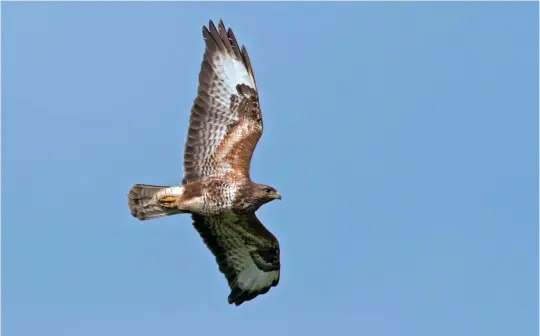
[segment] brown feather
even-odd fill
[[[241,50],[231,29],[227,30],[221,20],[217,29],[211,20],[208,28],[203,27],[203,37],[205,38],[206,48],[200,70],[198,93],[191,110],[189,125],[184,154],[184,175],[183,184],[196,180],[203,179],[213,176],[222,176],[230,174],[240,177],[249,177],[250,162],[256,145],[262,134],[262,119],[252,66],[244,46]],[[243,68],[236,71],[244,71],[247,77],[247,82],[231,87],[233,78],[240,77],[240,73],[231,73],[231,64],[225,62],[237,62]],[[229,64],[227,69],[224,64]]]

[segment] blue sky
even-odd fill
[[[538,3],[205,3],[3,3],[2,34],[2,277],[3,335],[254,335],[475,335],[538,335]],[[229,289],[213,258],[191,226],[190,216],[177,216],[141,223],[130,216],[125,195],[133,183],[172,184],[181,182],[183,146],[204,45],[200,29],[210,18],[231,25],[240,43],[247,46],[254,65],[266,128],[251,165],[253,180],[277,187],[284,200],[264,206],[257,214],[281,242],[282,276],[278,287],[239,308],[227,304]]]

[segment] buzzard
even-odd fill
[[[184,151],[183,170],[184,175],[181,186],[159,186],[135,184],[128,193],[128,205],[132,215],[140,220],[146,220],[178,214],[191,214],[193,225],[208,248],[214,255],[220,271],[225,275],[231,290],[228,300],[229,304],[239,305],[269,291],[271,287],[278,285],[280,274],[280,250],[276,237],[264,227],[255,213],[263,204],[282,198],[272,186],[254,183],[250,178],[250,163],[255,147],[263,132],[263,124],[255,78],[251,62],[245,47],[240,47],[231,29],[227,30],[221,20],[217,29],[211,20],[202,31],[206,46],[200,71],[197,95],[191,109],[187,138]]]

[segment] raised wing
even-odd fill
[[[193,224],[207,246],[214,255],[219,266],[219,270],[225,275],[231,290],[228,300],[229,304],[239,305],[269,291],[271,287],[278,285],[280,274],[279,244],[274,235],[266,229],[254,214],[239,215],[232,213],[224,213],[216,216],[204,216],[192,214]]]
[[[184,155],[184,176],[183,183],[211,176],[223,176],[228,173],[232,172],[249,177],[249,168],[254,149],[262,133],[263,125],[255,79],[249,57],[245,47],[240,48],[236,39],[231,29],[226,30],[221,20],[217,29],[210,20],[209,28],[203,27],[203,34],[206,44],[206,49],[204,54],[199,77],[198,94],[194,101],[191,111]]]

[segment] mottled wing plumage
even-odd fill
[[[228,173],[234,172],[245,176],[249,176],[249,164],[255,147],[262,133],[262,121],[255,79],[250,60],[245,47],[240,48],[231,28],[227,31],[221,21],[217,30],[211,20],[208,28],[203,27],[203,34],[206,44],[206,49],[204,54],[199,77],[198,95],[194,101],[191,112],[184,156],[184,175],[183,184],[211,176],[223,176]]]
[[[228,282],[231,292],[228,298],[229,303],[239,305],[254,298],[259,295],[267,293],[272,286],[278,285],[280,273],[279,245],[274,235],[266,229],[254,214],[223,213],[215,216],[204,216],[192,214],[193,224],[207,246],[214,255],[219,266],[219,270],[224,274]]]

